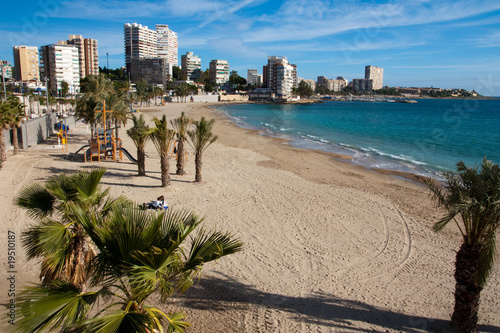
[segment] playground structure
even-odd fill
[[[58,142],[58,146],[60,145],[62,148],[63,153],[66,149],[66,152],[68,152],[68,148],[67,133],[69,130],[69,126],[67,126],[64,124],[59,123],[55,125],[55,129],[59,129],[58,133],[57,134]]]
[[[101,111],[102,115],[102,122],[103,126],[102,128],[96,127],[92,128],[93,133],[87,145],[82,146],[75,154],[75,155],[81,150],[88,147],[84,155],[85,162],[89,161],[92,162],[95,158],[99,162],[103,159],[105,160],[111,158],[115,163],[118,157],[121,162],[124,154],[134,163],[138,162],[126,149],[122,147],[122,140],[114,136],[113,131],[117,128],[106,128],[106,115],[114,111],[111,110],[106,110],[105,103],[103,100],[103,110]]]

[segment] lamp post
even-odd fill
[[[3,83],[4,95],[4,100],[7,100],[6,92],[5,77],[5,66],[2,65],[2,79]]]
[[[46,85],[46,95],[47,101],[46,99],[47,109],[47,115],[49,112],[49,78],[46,77],[45,79]]]

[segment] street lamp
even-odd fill
[[[46,87],[46,95],[47,101],[46,99],[47,108],[47,112],[45,113],[49,114],[49,78],[45,77]]]
[[[4,95],[4,99],[7,100],[6,92],[5,77],[5,67],[6,66],[2,65],[2,79],[3,83]]]

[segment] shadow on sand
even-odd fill
[[[412,333],[423,332],[454,332],[450,325],[450,321],[446,320],[403,314],[357,301],[343,299],[334,295],[320,292],[314,293],[308,296],[300,297],[285,296],[261,291],[237,281],[218,272],[220,277],[204,277],[185,294],[179,295],[178,299],[188,307],[198,309],[205,309],[209,306],[210,311],[223,311],[240,307],[243,309],[250,305],[287,312],[295,321],[326,327],[336,331],[361,332],[376,332],[383,328],[382,332],[387,331],[408,332]],[[500,327],[485,325],[480,325],[479,332],[500,332]],[[362,322],[376,326],[377,330],[357,328],[355,322]]]

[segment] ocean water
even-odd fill
[[[479,164],[484,156],[495,163],[500,163],[500,100],[469,100],[421,99],[415,104],[379,102],[359,102],[355,101],[337,102],[333,101],[311,104],[245,104],[217,106],[218,109],[242,127],[261,130],[264,135],[289,139],[291,145],[298,147],[338,153],[352,156],[352,163],[359,164],[369,168],[379,168],[409,172],[429,176],[438,176],[443,172],[455,171],[457,162],[462,160],[468,165]]]

